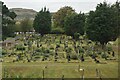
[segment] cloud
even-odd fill
[[[33,9],[37,11],[41,10],[42,7],[46,6],[51,12],[55,12],[61,7],[65,6],[69,6],[74,7],[72,8],[76,10],[76,12],[81,12],[79,11],[85,12],[89,12],[91,10],[95,10],[96,5],[99,3],[105,1],[103,0],[47,0],[49,1],[43,0],[3,0],[3,3],[4,1],[6,5],[10,8],[26,8]],[[105,0],[109,3],[113,3],[117,0]]]
[[[118,0],[46,0],[48,1],[44,0],[3,0],[3,2],[101,2],[105,1],[110,2],[114,2]]]

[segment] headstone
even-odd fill
[[[81,60],[83,63],[84,59],[83,54],[82,53]]]
[[[114,58],[115,56],[115,54],[113,50],[112,55]]]

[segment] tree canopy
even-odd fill
[[[37,13],[37,15],[35,17],[34,21],[33,26],[36,32],[40,33],[42,35],[49,33],[50,33],[51,29],[51,15],[48,9],[47,11],[45,6],[44,9],[43,9]]]
[[[112,37],[115,36],[115,31],[117,31],[117,27],[116,29],[117,26],[115,25],[116,21],[114,16],[113,13],[114,15],[114,10],[112,9],[110,5],[105,2],[98,4],[95,11],[90,11],[89,15],[87,19],[87,30],[86,32],[89,39],[94,41],[99,42],[102,44],[106,44],[108,41],[112,40]]]
[[[114,23],[114,27],[115,25],[114,30],[114,34],[113,35],[115,36],[112,36],[112,40],[116,40],[116,38],[120,36],[120,2],[117,1],[116,3],[111,6],[111,7],[113,11],[114,16],[113,14],[114,17],[115,18],[113,18],[115,22]]]
[[[17,16],[14,12],[10,12],[6,5],[5,6],[3,2],[2,5],[2,39],[6,39],[4,38],[14,36],[14,30],[15,22],[14,18]]]
[[[65,17],[71,14],[75,13],[75,10],[71,9],[73,8],[69,6],[67,6],[60,8],[53,16],[53,23],[54,25],[52,26],[57,27],[64,28],[64,23]]]
[[[72,14],[68,16],[65,18],[65,22],[64,25],[66,34],[72,36],[74,39],[75,37],[74,38],[75,33],[79,33],[81,35],[85,34],[84,33],[85,22],[85,18],[84,14],[81,13],[77,14],[73,13],[75,14]]]
[[[33,30],[32,23],[32,21],[28,18],[23,19],[20,23],[20,27],[22,32],[28,32]]]

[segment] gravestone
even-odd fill
[[[113,50],[112,55],[114,58],[115,56],[115,54]]]

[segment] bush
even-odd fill
[[[41,52],[41,49],[39,48],[35,50],[37,51],[35,52]]]
[[[17,50],[25,50],[25,47],[21,44],[16,46]]]
[[[93,54],[96,58],[98,56],[96,52],[93,53]]]
[[[107,49],[108,51],[112,51],[112,47],[108,47]]]
[[[43,47],[38,51],[40,51],[44,53],[50,53],[50,50]]]
[[[49,57],[49,54],[43,54],[44,57]]]
[[[106,53],[102,53],[101,57],[107,59],[108,57]]]
[[[84,53],[84,49],[82,48],[80,48],[79,51],[80,53]]]
[[[74,32],[74,38],[75,40],[79,40],[79,38],[80,34],[76,32],[75,34]]]
[[[47,49],[46,48],[45,53],[50,53],[50,51],[51,50]]]
[[[8,54],[7,53],[3,48],[1,56],[4,55]]]
[[[77,54],[71,54],[70,57],[71,59],[76,60],[78,59],[76,55]]]
[[[99,55],[101,55],[101,52],[96,53]]]
[[[45,48],[43,47],[41,47],[41,52],[44,52],[45,50]]]
[[[52,29],[51,34],[64,34],[64,30],[61,28],[53,28],[53,31]]]
[[[52,46],[49,47],[51,48],[49,49],[54,50],[54,47]]]
[[[72,53],[72,49],[73,48],[70,47],[66,48],[66,52],[70,53],[71,51]]]
[[[60,44],[56,44],[56,48],[59,48],[60,46]]]
[[[34,58],[36,59],[40,59],[40,56],[35,56]]]
[[[88,56],[90,56],[94,55],[93,54],[90,50],[88,54],[90,55]]]

